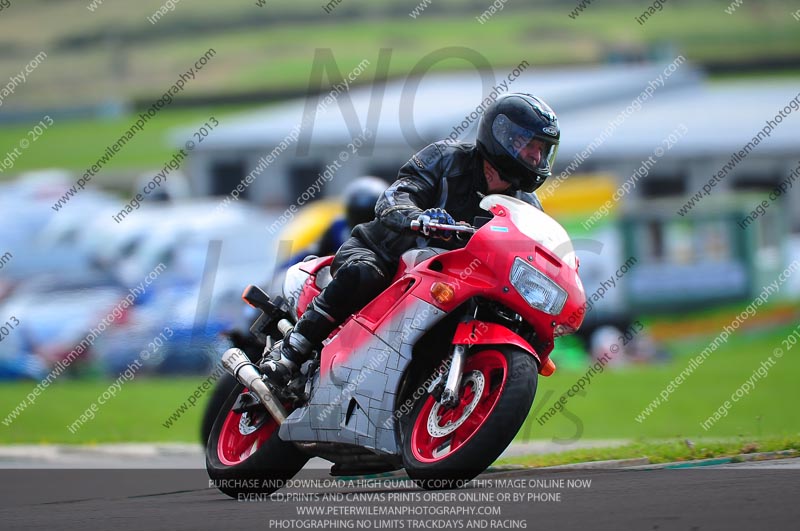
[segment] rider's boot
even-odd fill
[[[320,309],[317,304],[311,303],[293,329],[287,334],[277,352],[272,354],[269,361],[262,368],[265,375],[270,383],[279,388],[283,387],[296,376],[301,365],[312,357],[313,352],[336,327],[338,323],[326,312]]]

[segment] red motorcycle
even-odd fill
[[[555,337],[577,331],[567,321],[586,301],[578,270],[578,260],[566,231],[546,214],[525,202],[503,195],[490,195],[481,200],[481,208],[494,214],[479,226],[413,223],[412,228],[430,236],[452,234],[470,239],[463,248],[449,251],[435,248],[413,249],[404,254],[392,285],[328,337],[320,352],[302,366],[299,375],[283,389],[274,389],[265,381],[259,366],[329,280],[332,257],[313,258],[295,266],[287,273],[283,296],[273,300],[253,285],[244,290],[243,299],[263,312],[250,331],[267,345],[262,360],[254,365],[240,349],[231,348],[223,356],[223,365],[240,382],[227,399],[213,425],[206,449],[206,466],[211,479],[221,491],[235,498],[240,493],[270,493],[280,488],[301,469],[312,455],[332,461],[331,475],[355,475],[402,469],[424,488],[450,488],[476,477],[498,458],[519,431],[533,403],[539,374],[549,377],[556,369],[550,357]]]

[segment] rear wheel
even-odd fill
[[[205,447],[208,442],[214,423],[227,398],[238,384],[237,380],[230,374],[224,373],[216,382],[204,411],[201,423],[201,442]],[[264,344],[251,336],[237,330],[233,330],[225,333],[230,339],[233,346],[239,348],[245,352],[250,361],[254,363],[258,362],[264,349]]]
[[[238,385],[237,380],[231,375],[225,372],[217,382],[209,398],[209,400],[203,413],[203,417],[201,425],[201,439],[203,446],[207,445],[215,421],[228,397]]]
[[[265,408],[258,406],[239,413],[231,411],[239,395],[247,390],[238,384],[223,405],[212,428],[206,450],[206,466],[211,480],[220,491],[235,498],[242,494],[268,494],[277,490],[300,471],[309,458],[292,444],[278,438],[279,426]]]
[[[432,395],[424,396],[417,402],[403,428],[403,456],[404,466],[409,476],[426,489],[440,489],[457,487],[477,476],[495,461],[511,442],[526,418],[534,399],[538,377],[536,360],[528,353],[518,349],[501,347],[478,351],[467,358],[464,366],[458,404],[451,408],[442,407]]]

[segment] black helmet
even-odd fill
[[[380,196],[389,186],[384,180],[376,177],[367,176],[355,179],[346,187],[343,193],[343,197],[346,210],[346,217],[348,225],[352,228],[359,224],[371,221],[375,218],[375,208],[377,201]]]
[[[516,189],[531,193],[541,186],[547,177],[551,176],[560,138],[560,132],[557,119],[552,109],[541,100],[529,94],[512,93],[502,96],[487,108],[479,124],[477,136],[477,146],[482,156],[497,169],[501,178],[510,183]]]

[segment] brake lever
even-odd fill
[[[410,225],[411,231],[421,232],[426,236],[430,236],[431,228],[435,231],[440,231],[455,232],[457,236],[466,233],[471,235],[477,231],[477,228],[469,225],[447,224],[443,224],[430,221],[423,224],[419,219],[411,221]]]

